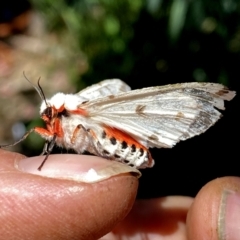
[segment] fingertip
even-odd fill
[[[72,180],[79,182],[92,183],[102,181],[111,177],[122,174],[130,173],[134,174],[140,178],[141,174],[137,169],[116,161],[113,161],[98,157],[94,156],[90,156],[74,154],[57,154],[55,155],[50,155],[45,163],[41,169],[39,169],[40,164],[44,161],[45,156],[41,156],[30,158],[20,159],[15,162],[15,167],[19,170],[24,172],[47,177]]]
[[[120,221],[125,217],[132,207],[136,196],[138,185],[138,178],[130,173],[131,171],[120,172],[109,177],[93,183],[86,183],[68,178],[41,176],[27,172],[20,171],[13,167],[13,161],[10,161],[11,171],[7,171],[4,167],[4,173],[1,177],[2,181],[2,185],[0,189],[4,190],[4,194],[0,195],[1,206],[4,210],[6,214],[0,218],[0,223],[4,231],[1,232],[3,239],[11,239],[16,235],[23,239],[29,238],[37,240],[39,236],[46,240],[48,235],[53,239],[97,239],[108,232]],[[48,163],[54,168],[54,164],[58,165],[65,158],[70,159],[65,155],[60,155]],[[25,160],[27,158],[20,155],[14,159],[18,162],[22,161],[29,165],[35,159]],[[105,160],[100,160],[95,158],[93,165],[102,166],[112,162]],[[91,163],[85,163],[89,158],[85,156],[81,156],[80,163],[85,169],[86,165],[91,166]],[[15,154],[6,152],[2,155],[7,158],[15,156]],[[38,160],[32,164],[37,167],[39,163]],[[79,157],[79,154],[72,158]],[[24,224],[27,220],[28,224]],[[14,233],[11,229],[15,229]]]
[[[189,197],[179,196],[169,196],[167,197],[154,199],[142,200],[137,200],[128,216],[114,228],[114,230],[106,236],[106,239],[122,239],[120,238],[142,239],[142,235],[147,239],[185,239],[186,233],[186,229],[185,225],[186,221],[186,216],[193,199]]]
[[[225,219],[226,217],[227,206],[226,201],[226,193],[230,192],[236,194],[240,194],[240,178],[236,177],[224,177],[222,178],[218,178],[208,183],[200,190],[195,199],[188,213],[187,220],[187,230],[189,239],[201,240],[204,239],[218,240],[227,239],[225,238],[228,231]],[[240,233],[237,234],[240,236]]]

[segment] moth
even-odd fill
[[[68,149],[72,149],[79,154],[86,151],[105,158],[122,162],[136,168],[141,168],[152,167],[154,164],[149,148],[171,148],[178,142],[200,134],[204,132],[210,127],[221,117],[221,113],[217,109],[224,110],[224,99],[229,101],[235,96],[235,92],[220,84],[198,82],[175,84],[171,85],[150,87],[141,89],[133,90],[125,83],[118,79],[104,80],[85,89],[76,94],[71,94],[57,93],[51,99],[46,99],[38,79],[38,85],[34,85],[26,78],[33,86],[41,97],[42,101],[40,108],[40,115],[46,126],[45,128],[35,127],[29,131],[19,140],[12,144],[2,146],[2,147],[13,146],[24,140],[30,133],[34,132],[46,140],[42,154],[46,156],[38,169],[40,171],[55,145]]]

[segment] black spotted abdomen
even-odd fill
[[[142,145],[130,136],[127,134],[115,128],[105,127],[102,133],[101,139],[99,139],[97,149],[100,156],[113,160],[119,161],[133,167],[140,168],[150,167],[153,166],[154,162],[149,151],[146,147]]]

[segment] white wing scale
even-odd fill
[[[99,94],[96,86],[94,85],[79,93],[81,97],[83,92],[85,97],[89,96],[92,87],[94,86],[93,91],[93,95],[90,101],[79,106],[79,108],[85,109],[92,121],[119,129],[127,133],[147,147],[163,147],[170,148],[181,140],[185,140],[199,134],[203,133],[221,117],[221,113],[215,108],[224,109],[224,100],[230,100],[235,96],[235,92],[229,90],[221,84],[207,83],[187,83],[153,87],[130,91],[130,88],[123,82],[118,79],[117,90],[114,90],[115,84],[111,84],[110,91],[107,85],[112,82],[105,81],[100,91],[104,93]],[[122,91],[120,86],[124,86],[126,92]],[[118,95],[111,96],[115,93]]]
[[[130,91],[131,89],[127,84],[122,81],[118,79],[107,79],[109,80],[105,80],[93,85],[86,88],[82,90],[78,93],[76,94],[78,95],[85,98],[89,100],[92,100],[108,96],[119,94],[125,92]]]

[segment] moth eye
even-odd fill
[[[44,115],[48,118],[52,118],[52,107],[48,107],[43,111],[42,116]]]

